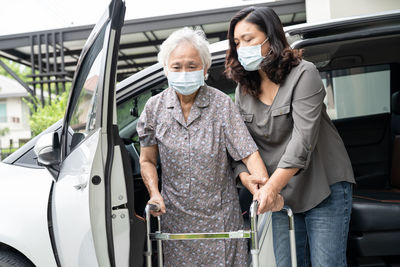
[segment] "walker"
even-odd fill
[[[146,260],[146,267],[152,267],[152,241],[156,241],[157,245],[157,255],[158,253],[157,261],[158,267],[163,267],[162,241],[167,240],[188,240],[211,239],[233,239],[242,238],[251,240],[251,248],[250,250],[252,262],[252,267],[259,267],[259,249],[257,225],[257,213],[258,203],[255,199],[250,206],[250,218],[251,230],[242,230],[227,232],[201,233],[162,233],[161,231],[160,216],[157,215],[158,229],[155,233],[151,233],[150,224],[150,211],[159,211],[159,206],[152,204],[148,204],[145,209],[147,229],[147,251],[145,252]],[[289,224],[290,246],[292,267],[297,267],[296,249],[294,227],[294,219],[292,210],[286,206],[282,210],[286,210],[289,220]]]

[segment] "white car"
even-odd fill
[[[141,179],[138,159],[140,151],[136,129],[136,122],[147,100],[167,87],[161,64],[156,64],[130,77],[116,85],[116,61],[125,8],[122,0],[115,0],[95,27],[82,51],[74,78],[68,107],[64,118],[33,139],[0,163],[0,266],[143,266],[146,229],[142,215],[149,196]],[[305,58],[315,63],[319,69],[328,92],[326,102],[330,114],[344,141],[352,162],[358,184],[355,194],[349,239],[349,265],[396,263],[400,253],[400,193],[392,189],[400,186],[395,173],[400,164],[391,161],[400,160],[400,156],[394,153],[400,131],[400,81],[400,54],[398,50],[400,42],[400,11],[385,14],[347,19],[312,25],[298,25],[285,29],[292,47],[305,48]],[[233,98],[236,84],[223,76],[225,54],[228,44],[224,41],[211,46],[213,64],[209,71],[208,84],[222,90]],[[247,206],[243,199],[241,204],[244,210]]]

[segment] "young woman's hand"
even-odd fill
[[[279,194],[278,190],[274,188],[271,184],[267,183],[263,186],[254,194],[253,199],[257,200],[259,204],[257,212],[257,214],[261,214],[268,211],[278,211],[282,209],[284,204],[284,200],[282,196]]]

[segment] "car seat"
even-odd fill
[[[381,256],[400,255],[400,92],[397,92],[392,95],[392,110],[391,121],[392,143],[392,164],[390,176],[390,186],[384,189],[364,190],[355,190],[353,197],[353,201],[352,214],[350,223],[349,244],[350,250],[356,252],[358,256]]]

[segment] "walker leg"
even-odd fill
[[[258,203],[257,201],[253,201],[252,205],[250,206],[250,210],[251,230],[251,248],[252,266],[255,267],[259,267],[259,246],[258,242],[257,223],[257,215]]]
[[[162,240],[158,240],[156,241],[157,243],[158,261],[158,267],[163,267],[163,257],[162,244]],[[160,216],[157,216],[158,226],[158,233],[161,233],[161,229]]]
[[[292,210],[288,207],[286,206],[282,209],[286,210],[288,216],[289,222],[289,229],[290,243],[291,259],[292,267],[297,267],[297,261],[296,246],[295,235],[294,220],[294,216]]]
[[[150,224],[150,207],[148,204],[145,209],[146,220],[147,238],[147,251],[145,252],[146,262],[146,267],[152,267],[152,244],[150,238],[151,229]]]

